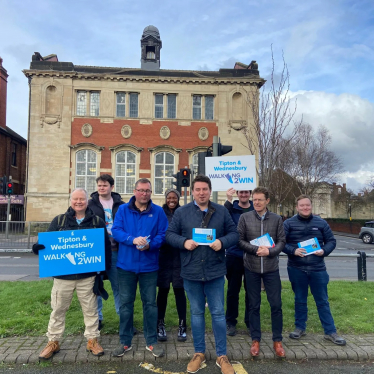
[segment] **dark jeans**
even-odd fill
[[[133,272],[126,271],[118,267],[118,277],[120,301],[120,323],[119,332],[121,344],[131,346],[133,335],[133,323],[134,303],[136,295],[137,283],[139,282],[140,293],[143,306],[143,327],[145,340],[148,346],[157,343],[157,312],[156,297],[157,271],[137,274]]]
[[[329,281],[329,276],[326,271],[306,272],[294,267],[287,267],[290,281],[295,295],[295,327],[305,331],[308,311],[307,303],[308,293],[308,288],[309,286],[317,307],[320,320],[325,333],[326,334],[331,334],[337,331],[336,330],[333,318],[331,314],[328,298],[327,285]]]
[[[249,311],[249,320],[251,336],[252,340],[261,341],[261,326],[260,317],[261,295],[261,279],[263,279],[266,291],[267,298],[271,308],[272,331],[273,335],[272,337],[273,341],[282,341],[283,318],[282,311],[281,288],[281,284],[279,270],[273,272],[261,274],[252,272],[245,268],[245,279],[247,286],[249,305],[248,307]]]
[[[243,258],[228,255],[226,258],[226,262],[227,272],[226,277],[228,281],[226,304],[226,321],[227,325],[232,326],[236,326],[239,313],[238,309],[239,305],[239,296],[242,284],[244,284],[245,294],[245,312],[244,321],[248,329],[249,327],[249,318],[247,304],[248,306],[248,298],[246,284],[245,279],[243,279],[245,273],[244,271]]]
[[[183,320],[184,324],[186,324],[186,298],[184,288],[173,288],[179,320]],[[170,288],[165,288],[159,287],[157,296],[158,318],[160,320],[164,320],[165,316],[167,305],[168,296]]]

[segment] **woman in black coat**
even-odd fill
[[[170,283],[172,283],[175,297],[177,310],[179,318],[178,341],[186,341],[186,298],[183,285],[183,280],[180,275],[181,267],[179,249],[173,248],[165,243],[160,249],[159,260],[158,282],[157,283],[158,289],[157,301],[158,311],[158,341],[166,341],[167,337],[165,329],[165,324],[164,320],[166,311],[168,294],[170,289]],[[179,208],[180,193],[176,190],[172,189],[168,189],[165,193],[166,203],[162,206],[170,224],[174,214],[175,210]]]

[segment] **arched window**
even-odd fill
[[[135,184],[136,168],[136,156],[133,152],[129,151],[121,151],[116,154],[115,185],[116,192],[123,194],[132,194],[134,189]]]
[[[95,152],[91,150],[81,150],[76,153],[76,167],[75,188],[84,188],[90,194],[96,190],[95,182],[97,173],[97,156]]]
[[[195,153],[193,156],[192,160],[193,168],[193,177],[197,176],[198,172],[198,153]]]
[[[155,155],[155,171],[154,176],[155,174],[154,187],[154,194],[159,194],[159,195],[163,194],[167,189],[172,188],[173,179],[172,175],[174,171],[174,154],[167,152],[160,152]]]

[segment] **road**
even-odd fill
[[[10,281],[21,280],[25,281],[40,280],[38,276],[38,257],[31,253],[23,253],[9,252],[7,253],[0,253],[0,281]],[[357,280],[357,259],[353,257],[327,257],[326,264],[331,280]],[[364,251],[368,254],[374,254],[374,244],[365,244],[360,240],[356,238],[336,235],[337,243],[337,247],[333,253],[336,254],[357,254],[357,251]],[[372,258],[367,258],[367,272],[368,280],[374,281],[374,257]],[[286,280],[288,279],[286,267],[287,265],[287,257],[283,255],[280,259],[280,268],[281,278]]]

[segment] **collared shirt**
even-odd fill
[[[202,210],[203,212],[207,213],[208,211],[208,206],[206,209]],[[194,204],[195,205],[199,207],[199,208],[201,207],[197,204],[195,200],[193,200]]]

